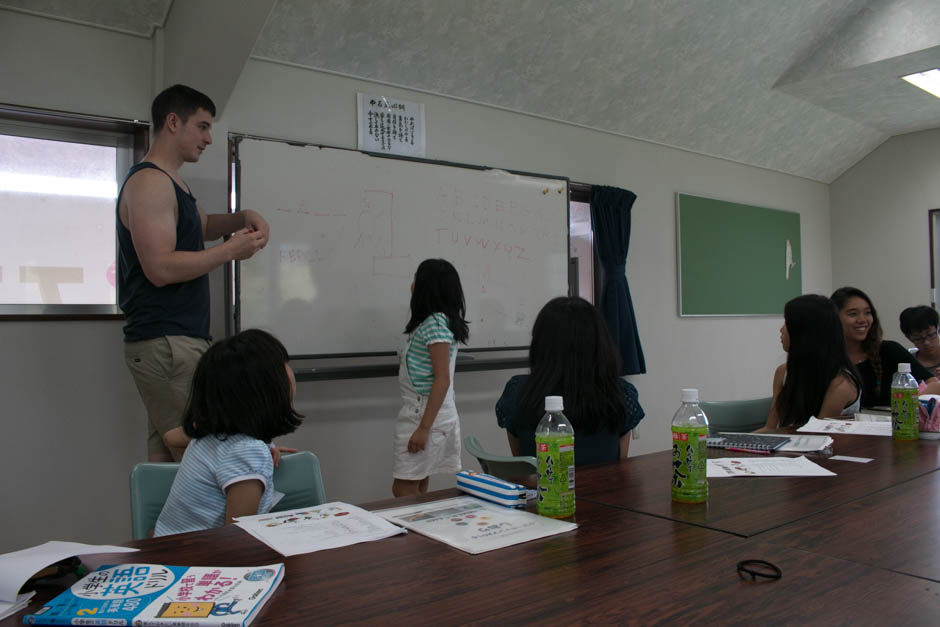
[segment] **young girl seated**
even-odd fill
[[[859,410],[861,394],[858,374],[847,355],[838,311],[830,299],[817,295],[805,295],[793,299],[786,304],[784,312],[785,323],[780,330],[780,340],[787,357],[787,362],[777,368],[773,381],[773,400],[764,430],[772,430],[781,427],[798,427],[804,425],[812,415],[819,418],[852,415]]]
[[[535,455],[534,432],[544,413],[544,400],[547,395],[563,396],[565,414],[575,431],[575,464],[580,465],[607,462],[627,457],[631,431],[644,416],[635,387],[621,378],[619,356],[600,312],[586,300],[575,297],[559,297],[548,302],[539,313],[533,326],[529,357],[530,374],[511,377],[496,405],[496,413],[499,426],[506,429],[512,455]]]
[[[273,462],[269,444],[273,438],[292,432],[300,423],[301,416],[291,407],[296,383],[288,363],[287,351],[279,341],[264,331],[252,329],[215,343],[201,358],[195,371],[190,402],[183,421],[183,431],[193,439],[187,448],[165,505],[157,521],[154,536],[161,536],[216,527],[231,523],[235,517],[269,512],[282,495],[273,490]]]

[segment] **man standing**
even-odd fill
[[[178,173],[183,163],[195,163],[212,140],[210,132],[216,109],[209,97],[184,85],[173,85],[159,94],[152,103],[153,144],[141,163],[130,168],[117,200],[118,273],[119,303],[127,318],[124,327],[125,359],[149,415],[148,454],[149,461],[180,461],[183,449],[168,447],[163,435],[179,425],[188,400],[194,367],[209,344],[209,271],[229,261],[248,259],[268,242],[269,224],[253,210],[206,215]],[[224,243],[206,250],[203,242],[230,236]]]

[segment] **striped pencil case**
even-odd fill
[[[468,470],[464,470],[457,473],[457,488],[471,495],[508,507],[523,508],[526,504],[526,487],[518,484],[489,475]]]

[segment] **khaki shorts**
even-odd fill
[[[125,343],[125,361],[132,375],[148,415],[148,455],[171,455],[176,462],[182,457],[183,449],[170,449],[163,443],[163,434],[172,429],[181,426],[182,418],[188,404],[194,371],[200,358],[210,346],[206,339],[183,336],[165,336],[154,339]]]

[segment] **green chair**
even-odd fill
[[[478,459],[483,472],[503,479],[515,479],[536,473],[538,468],[536,458],[531,456],[501,456],[487,453],[474,436],[466,436],[464,440],[464,447],[466,451]]]
[[[154,526],[167,498],[179,467],[179,463],[141,463],[134,466],[130,474],[130,493],[132,536],[135,540],[145,538]]]
[[[764,426],[771,407],[772,397],[735,401],[703,401],[698,404],[706,414],[709,424],[710,433],[725,432],[751,432]]]
[[[131,523],[133,539],[144,539],[154,526],[167,498],[179,467],[179,463],[141,463],[134,466],[130,474]],[[325,493],[318,459],[311,451],[303,451],[298,453],[282,455],[274,474],[274,486],[277,491],[284,493],[283,497],[271,511],[282,511],[325,503]]]
[[[297,453],[282,455],[278,465],[274,472],[274,485],[276,490],[283,493],[284,497],[273,507],[271,511],[284,511],[304,507],[310,507],[324,503],[326,499],[319,461],[315,454],[309,451],[302,451]]]

